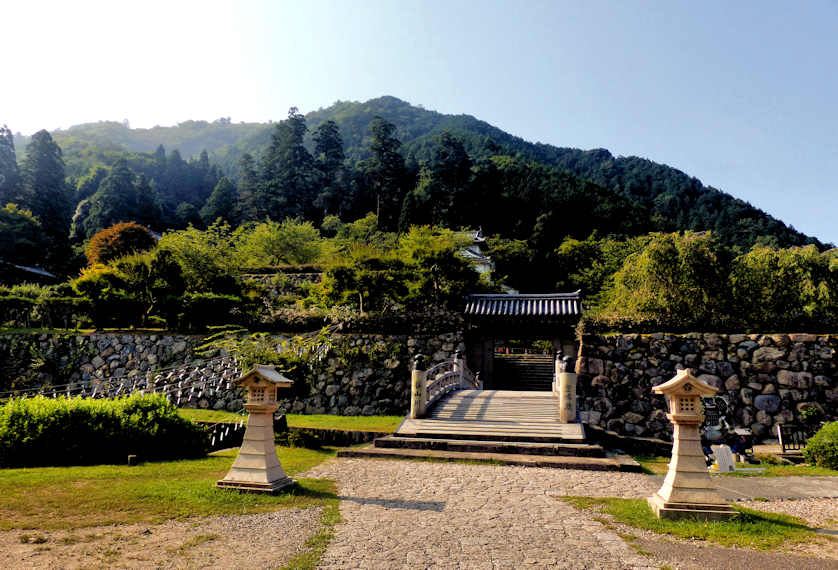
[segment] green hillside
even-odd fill
[[[414,106],[390,95],[363,102],[339,101],[326,108],[308,113],[304,118],[309,129],[305,139],[309,151],[313,146],[311,135],[320,125],[332,119],[338,126],[344,143],[345,158],[352,165],[370,157],[370,123],[378,116],[396,125],[395,136],[402,143],[400,151],[405,158],[407,167],[416,170],[418,166],[431,160],[440,134],[447,132],[459,140],[474,163],[497,155],[508,155],[549,166],[595,183],[625,198],[649,216],[648,228],[656,231],[711,230],[725,243],[746,246],[761,240],[781,246],[813,244],[823,247],[819,241],[797,231],[749,204],[712,187],[704,186],[700,180],[672,167],[637,157],[615,157],[605,149],[582,150],[526,141],[469,115],[448,115]],[[87,123],[51,133],[64,152],[67,176],[81,178],[94,166],[109,166],[126,152],[151,153],[161,144],[168,152],[177,149],[185,160],[207,150],[212,161],[234,180],[239,177],[239,161],[246,152],[259,159],[271,141],[276,124],[232,123],[228,118],[211,121],[186,121],[173,127],[155,127],[148,129],[131,129],[119,122]],[[27,137],[15,137],[20,160],[28,141]],[[141,162],[144,158],[135,155],[133,162]]]

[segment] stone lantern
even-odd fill
[[[276,394],[278,388],[292,387],[293,381],[279,374],[272,366],[256,365],[250,371],[234,381],[234,385],[247,387],[247,399],[244,407],[249,413],[247,426],[239,453],[230,470],[224,478],[216,483],[216,487],[237,489],[243,491],[272,493],[293,483],[282,468],[277,455],[274,440],[273,415],[278,407]]]
[[[737,513],[721,496],[711,482],[700,441],[699,428],[704,419],[701,398],[714,395],[718,390],[694,377],[688,370],[680,370],[675,377],[667,382],[652,388],[653,392],[665,395],[669,406],[667,417],[674,425],[672,456],[663,485],[648,501],[658,518],[672,519],[695,518],[706,520],[725,520]]]

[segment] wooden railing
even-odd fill
[[[416,418],[423,417],[428,409],[440,399],[451,391],[463,389],[482,389],[482,382],[478,375],[473,374],[467,367],[461,354],[458,350],[453,360],[440,363],[427,370],[422,369],[423,356],[419,355],[415,358],[411,382],[411,407],[410,418]]]
[[[461,388],[461,375],[457,368],[456,360],[439,363],[426,371],[425,386],[426,392],[425,396],[426,408],[437,402],[441,397],[454,390]]]

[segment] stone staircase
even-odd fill
[[[551,391],[554,374],[554,356],[547,354],[494,354],[493,388],[501,390],[530,391]]]
[[[598,445],[586,443],[583,424],[563,424],[558,421],[557,401],[552,392],[480,390],[461,390],[450,394],[429,411],[428,418],[418,419],[405,418],[394,435],[376,439],[372,446],[342,450],[337,454],[342,457],[430,458],[445,460],[469,460],[499,462],[510,464],[600,470],[635,470],[640,468],[633,460],[608,457],[604,449]]]

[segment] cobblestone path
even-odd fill
[[[518,568],[525,566],[540,568],[657,568],[652,560],[640,555],[610,530],[555,497],[561,495],[644,497],[654,491],[655,483],[651,478],[636,474],[502,466],[359,459],[337,459],[310,470],[305,476],[337,479],[341,501],[340,508],[344,521],[336,526],[336,534],[321,563],[322,568]]]

